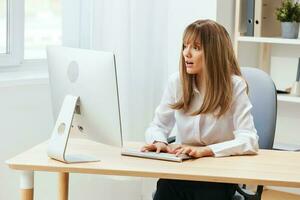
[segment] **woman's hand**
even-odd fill
[[[214,155],[212,151],[209,147],[200,147],[184,145],[185,146],[178,147],[175,151],[177,157],[180,154],[185,154],[190,156],[194,158],[199,158],[208,156],[212,156]]]
[[[162,152],[171,153],[172,151],[172,150],[168,145],[168,144],[162,142],[158,142],[158,141],[152,144],[148,144],[142,147],[141,150],[142,152],[155,151],[156,151],[156,153]]]

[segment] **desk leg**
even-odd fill
[[[22,200],[33,200],[34,192],[33,193],[34,179],[34,172],[32,171],[21,171],[20,181],[21,199]]]
[[[62,200],[68,200],[68,195],[69,179],[69,173],[59,173],[59,198],[57,199]]]

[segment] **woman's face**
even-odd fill
[[[200,43],[194,42],[193,43],[189,42],[184,42],[183,47],[183,52],[184,61],[187,73],[190,74],[200,74],[204,66],[204,52],[202,47]]]

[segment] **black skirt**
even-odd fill
[[[163,179],[159,179],[157,183],[157,188],[156,192],[154,196],[154,200],[232,200],[235,193],[235,184],[220,183],[206,182],[193,181],[177,180]]]

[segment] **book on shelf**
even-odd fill
[[[281,6],[281,0],[240,0],[240,17],[239,30],[242,35],[246,36],[265,37],[280,37],[281,33],[281,27],[280,23],[276,18],[275,12],[277,8]]]
[[[247,27],[246,36],[254,36],[254,14],[255,8],[254,10],[255,6],[255,0],[247,0]]]
[[[247,31],[247,2],[245,0],[241,0],[239,6],[239,19],[238,30],[241,35],[245,35],[245,34]]]
[[[277,20],[275,12],[277,8],[281,6],[281,0],[258,0],[261,1],[261,19],[260,17],[261,22],[261,26],[260,35],[258,36],[267,37],[280,37],[281,35],[281,26],[280,21]]]
[[[300,82],[300,56],[298,59],[298,65],[296,77],[296,81],[299,82]]]
[[[257,37],[258,37],[262,36],[261,31],[262,33],[262,8],[263,0],[255,0],[255,5],[254,22],[254,36]]]

